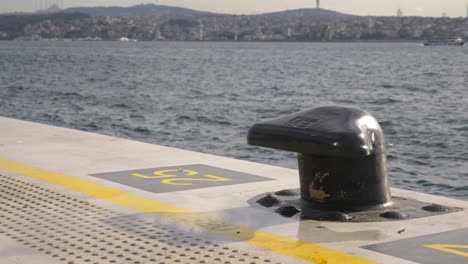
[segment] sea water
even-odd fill
[[[416,43],[281,43],[143,42],[139,43],[38,41],[40,42],[0,42],[0,115],[207,153],[292,168],[296,168],[296,158],[294,153],[249,146],[245,143],[248,128],[256,122],[319,106],[330,105],[344,105],[362,108],[376,117],[385,132],[388,147],[389,175],[394,186],[418,191],[468,200],[468,47],[423,47]]]

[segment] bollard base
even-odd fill
[[[408,198],[398,197],[392,197],[392,203],[385,206],[367,208],[360,210],[348,210],[325,207],[319,205],[319,204],[303,200],[300,195],[299,189],[281,190],[274,193],[268,193],[260,195],[248,201],[252,204],[258,204],[274,212],[286,217],[295,217],[305,220],[331,221],[338,222],[380,222],[413,219],[445,214],[461,211],[461,208],[444,206],[436,204],[428,203]],[[262,202],[265,198],[274,199],[278,202],[273,206],[265,206]],[[429,210],[426,208],[438,208],[443,206],[444,210]],[[284,213],[286,207],[288,212],[295,212],[292,214]]]

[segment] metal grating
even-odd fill
[[[124,218],[119,213],[55,191],[11,177],[0,175],[0,235],[4,235],[54,258],[59,262],[68,264],[109,263],[156,263],[160,264],[177,263],[248,263],[252,264],[273,263],[271,259],[266,258],[260,253],[254,255],[245,251],[210,242],[193,235],[181,232],[172,227],[146,221]]]

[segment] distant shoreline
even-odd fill
[[[132,42],[128,42],[116,40],[101,40],[97,41],[79,40],[60,40],[62,39],[54,40],[49,39],[33,40],[0,40],[0,41],[5,42],[84,42],[88,43],[101,42],[111,42],[134,43],[153,43],[174,42],[181,43],[185,42],[190,43],[421,43],[425,40],[358,40],[354,41],[350,40],[324,41],[296,41],[280,40],[276,41],[272,40],[267,40],[263,41],[259,40],[254,40],[250,41],[244,40],[240,40],[236,41],[232,40],[209,40],[205,41],[189,40],[142,40]]]
[[[18,40],[62,39],[73,40],[80,39],[94,41],[108,40],[145,41],[185,41],[250,42],[414,42],[422,42],[427,39],[450,38],[468,38],[466,27],[468,18],[390,17],[366,16],[355,16],[324,9],[309,8],[254,15],[232,15],[208,13],[187,9],[155,5],[139,5],[127,8],[110,7],[90,8],[78,8],[57,12],[29,14],[0,15],[0,40]]]

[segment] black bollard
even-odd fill
[[[275,119],[258,123],[251,127],[248,134],[248,144],[289,151],[297,152],[300,181],[301,199],[310,202],[319,207],[343,210],[362,210],[384,206],[391,204],[391,197],[387,174],[385,139],[383,133],[376,119],[368,113],[358,108],[335,106],[325,106],[311,109]]]

